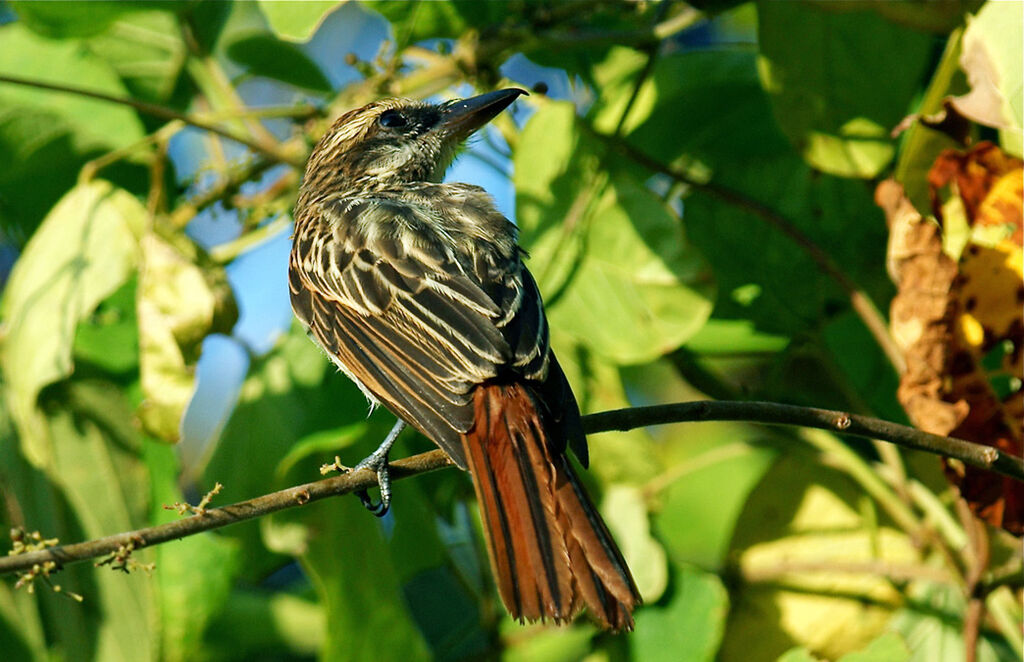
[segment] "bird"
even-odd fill
[[[380,514],[391,505],[387,465],[391,445],[407,423],[434,442],[471,476],[480,507],[486,546],[499,594],[510,615],[520,622],[568,623],[585,609],[600,627],[614,631],[631,630],[641,597],[625,560],[569,459],[570,450],[585,468],[589,460],[579,407],[565,374],[550,347],[548,325],[539,289],[525,264],[516,229],[481,186],[441,181],[464,141],[527,92],[508,88],[440,103],[392,98],[379,100],[341,115],[311,151],[294,208],[294,231],[288,271],[290,297],[294,313],[327,356],[364,392],[372,406],[382,405],[399,419],[380,447],[354,468],[376,470],[381,494],[379,505],[363,502]]]

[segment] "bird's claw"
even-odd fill
[[[349,470],[345,468],[345,473],[356,472],[363,469],[375,471],[380,492],[380,503],[374,503],[366,489],[360,490],[356,493],[364,507],[377,516],[382,517],[388,512],[391,501],[391,487],[388,460],[390,449],[399,435],[406,425],[402,420],[398,420],[380,446],[370,455]],[[335,457],[335,465],[342,467],[339,460]]]
[[[383,517],[389,511],[391,495],[390,475],[388,465],[388,449],[382,453],[378,450],[357,464],[351,471],[354,472],[364,469],[372,470],[376,473],[378,485],[380,490],[380,501],[376,504],[369,495],[368,490],[359,490],[356,494],[365,508],[378,517]]]

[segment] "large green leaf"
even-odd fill
[[[155,549],[157,606],[159,610],[160,660],[176,661],[196,660],[203,648],[203,633],[210,622],[227,603],[241,550],[232,541],[214,533],[203,533],[159,546]],[[152,494],[151,520],[154,525],[179,519],[179,514],[163,506],[186,500],[178,487],[179,466],[173,448],[148,441],[144,448],[144,458],[149,471]]]
[[[0,160],[4,165],[0,172],[0,226],[8,237],[21,243],[29,236],[52,205],[75,184],[77,174],[83,163],[105,151],[130,144],[143,136],[143,127],[133,109],[79,96],[0,82]],[[125,96],[125,88],[109,65],[80,45],[70,41],[54,41],[37,36],[18,23],[0,26],[0,74],[57,84],[67,84],[117,96]]]
[[[674,579],[675,585],[674,592],[665,604],[649,605],[636,614],[636,629],[629,642],[634,659],[648,661],[714,661],[723,636],[730,597],[718,576],[684,565]]]
[[[89,50],[108,63],[121,78],[133,98],[149,101],[165,103],[171,98],[182,72],[187,54],[187,48],[181,34],[178,17],[171,13],[157,9],[148,10],[140,9],[119,17],[104,30],[87,41]]]
[[[250,74],[266,77],[292,85],[322,92],[328,92],[332,89],[330,83],[314,62],[296,45],[276,38],[270,33],[256,30],[234,34],[226,45],[226,52],[231,59],[247,68]]]
[[[871,11],[830,12],[813,5],[789,2],[760,2],[759,11],[760,70],[765,89],[771,94],[775,116],[780,126],[808,162],[816,168],[840,176],[870,178],[876,176],[891,160],[896,150],[888,133],[909,110],[910,103],[918,92],[931,52],[930,36],[892,24]]]
[[[270,27],[279,38],[291,41],[304,42],[309,40],[326,17],[330,13],[342,3],[336,0],[300,2],[282,2],[278,0],[258,0],[258,5],[265,17]]]
[[[383,15],[391,24],[395,42],[399,49],[420,41],[437,38],[455,39],[463,35],[468,28],[492,25],[501,21],[513,7],[506,3],[480,2],[473,0],[415,0],[408,2],[401,0],[384,0],[367,3],[367,7]]]
[[[782,453],[748,497],[734,531],[729,558],[739,579],[731,591],[732,604],[728,631],[719,658],[724,662],[749,659],[751,650],[746,642],[757,641],[759,654],[769,660],[800,644],[829,660],[861,649],[887,629],[894,606],[900,598],[890,579],[870,572],[841,572],[840,566],[872,563],[911,565],[923,562],[909,537],[873,509],[858,486],[844,474],[821,463],[817,457],[803,450],[797,439],[787,436]]]
[[[322,656],[331,660],[399,659],[412,661],[429,659],[428,647],[413,622],[403,601],[398,572],[388,552],[388,545],[379,522],[354,498],[318,502],[296,514],[317,532],[301,561],[325,607],[326,620],[329,624]],[[374,632],[387,632],[383,637],[366,636]]]
[[[139,0],[129,3],[118,0],[94,0],[87,3],[77,2],[73,0],[58,0],[46,2],[33,2],[26,0],[12,0],[10,3],[24,24],[40,35],[55,39],[92,36],[103,31],[124,15],[141,9],[159,8],[165,11],[175,11],[187,3],[180,1],[154,0]]]
[[[0,26],[0,73],[59,85],[63,84],[125,97],[125,88],[115,73],[107,64],[73,41],[56,41],[37,36],[18,23]],[[43,113],[58,117],[72,128],[74,144],[81,149],[94,146],[106,148],[120,147],[140,139],[144,133],[141,124],[133,109],[90,98],[0,83],[0,105],[12,111]]]
[[[911,652],[906,662],[958,662],[964,659],[963,620],[966,610],[966,604],[958,587],[920,582],[908,590],[911,601],[892,618],[891,628],[902,636]],[[976,658],[978,662],[1016,661],[1020,659],[1020,651],[1014,651],[1003,641],[983,631],[978,642]]]
[[[516,154],[517,216],[523,228],[522,243],[534,256],[528,263],[546,297],[551,324],[600,355],[617,363],[647,362],[678,347],[701,327],[710,313],[712,286],[703,261],[684,239],[679,220],[655,195],[622,172],[609,179],[595,170],[601,155],[598,144],[577,134],[573,105],[554,102],[538,111],[524,130]]]
[[[274,351],[259,360],[242,386],[238,402],[203,471],[204,484],[211,488],[216,481],[225,486],[218,498],[227,503],[254,497],[287,485],[277,468],[294,446],[313,433],[333,429],[338,429],[338,449],[352,440],[343,438],[344,427],[365,420],[368,409],[367,400],[345,376],[335,371],[319,349],[295,326]],[[266,550],[257,522],[246,522],[224,531],[223,535],[237,540],[247,552],[242,561],[241,575],[255,581],[282,563],[284,559]],[[291,475],[297,482],[307,482],[321,477],[314,467],[302,477]],[[390,414],[383,412],[373,419],[386,431]],[[324,449],[322,463],[330,460],[334,453]]]
[[[0,310],[7,327],[0,351],[0,364],[4,373],[6,397],[26,456],[38,466],[49,466],[53,460],[53,450],[45,421],[37,407],[37,397],[43,387],[67,376],[72,370],[72,351],[76,325],[101,301],[129,278],[138,261],[138,242],[146,216],[145,209],[135,198],[103,181],[94,181],[75,188],[52,210],[25,249],[11,274]]]
[[[55,401],[68,407],[54,410],[47,419],[53,439],[53,463],[47,473],[66,501],[83,539],[93,539],[138,528],[148,522],[149,490],[147,469],[140,457],[140,441],[131,423],[131,410],[120,391],[108,384],[71,381]],[[94,638],[92,659],[119,661],[147,659],[153,649],[155,618],[152,580],[142,571],[126,574],[104,567],[96,569],[87,564],[61,580],[67,582],[67,588],[83,595],[87,605],[96,605],[96,610],[85,608],[85,630]],[[63,599],[61,604],[52,606],[51,619],[81,619],[83,606]],[[154,559],[152,550],[140,550],[131,554],[134,560],[145,563]],[[74,649],[75,639],[70,639],[65,652],[69,657],[87,659],[83,652]]]

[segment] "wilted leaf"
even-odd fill
[[[773,102],[774,112],[780,126],[808,162],[816,168],[838,176],[869,178],[876,176],[891,160],[896,150],[888,133],[906,112],[930,57],[931,41],[926,35],[894,25],[870,11],[830,13],[817,6],[788,2],[762,2],[758,4],[761,78]]]
[[[146,217],[146,210],[135,198],[103,181],[94,181],[71,190],[49,214],[22,253],[11,274],[0,310],[5,326],[0,353],[9,408],[18,430],[23,452],[36,466],[48,466],[52,460],[50,437],[36,401],[42,388],[70,374],[73,368],[72,351],[76,325],[101,301],[129,278],[138,261],[138,243]]]
[[[952,98],[952,103],[961,114],[981,124],[999,129],[1002,146],[1009,153],[1022,157],[1022,125],[1024,121],[1024,102],[1021,98],[1023,77],[1020,54],[1024,41],[1024,31],[1018,3],[987,2],[969,22],[963,38],[963,46],[960,64],[967,75],[971,90],[967,95]]]
[[[196,255],[187,256],[152,232],[143,237],[137,313],[139,322],[140,372],[144,400],[139,409],[140,420],[151,434],[167,441],[178,441],[184,412],[195,389],[195,366],[202,340],[209,332],[229,332],[238,316],[223,271],[218,268],[204,270],[195,264]]]
[[[332,89],[330,83],[316,64],[298,47],[291,43],[277,39],[270,33],[259,31],[251,31],[233,35],[226,47],[226,52],[231,59],[247,68],[249,74],[270,78],[292,85],[322,92],[328,92]]]
[[[305,42],[310,39],[322,23],[328,14],[343,3],[336,0],[296,2],[282,2],[278,0],[258,0],[258,6],[265,17],[270,27],[279,38],[299,42]]]
[[[80,322],[75,335],[73,355],[75,361],[85,361],[108,372],[122,375],[129,380],[136,379],[139,360],[139,344],[136,308],[137,279],[130,279],[109,297],[102,301],[95,311]]]
[[[991,145],[983,143],[964,155],[944,151],[929,175],[935,208],[948,211],[949,205],[942,205],[939,188],[954,182],[952,197],[960,204],[973,236],[978,236],[980,222],[1008,227],[1006,233],[1014,237],[989,247],[970,240],[957,263],[943,252],[943,241],[938,227],[922,219],[894,181],[882,182],[875,195],[886,213],[890,224],[890,271],[900,290],[892,305],[893,335],[907,358],[907,370],[902,377],[898,397],[914,424],[926,431],[968,439],[1018,455],[1024,452],[1021,422],[1024,395],[1019,383],[998,394],[985,364],[986,355],[998,347],[1003,347],[1002,371],[1020,371],[1024,339],[1020,292],[1024,291],[1020,238],[1021,198],[1018,185],[1005,186],[1004,176],[1021,177],[1019,160],[1008,160]],[[1018,482],[947,461],[948,472],[979,517],[1019,535],[1024,531],[1024,489]],[[987,200],[994,195],[999,202]]]

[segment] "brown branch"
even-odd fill
[[[598,138],[605,141],[616,151],[648,169],[665,175],[678,182],[692,187],[727,203],[748,211],[787,236],[811,258],[847,295],[854,311],[862,321],[897,372],[902,373],[905,369],[904,357],[889,333],[887,322],[869,297],[835,262],[832,258],[790,220],[775,210],[744,194],[713,182],[701,181],[662,163],[630,145],[627,141],[595,131],[584,124],[585,128]]]
[[[303,167],[305,160],[285,154],[280,151],[195,118],[167,107],[124,97],[119,97],[74,86],[46,82],[5,75],[0,75],[0,83],[5,83],[76,95],[116,104],[128,106],[142,113],[168,121],[179,121],[190,126],[212,133],[245,146],[255,153],[260,154],[276,162],[285,163],[297,168]]]
[[[606,411],[584,417],[584,428],[589,434],[671,423],[710,421],[741,421],[809,427],[858,436],[881,439],[895,444],[957,459],[976,467],[987,469],[1024,481],[1024,459],[1003,453],[994,448],[952,438],[942,437],[886,421],[834,411],[765,402],[733,402],[699,401],[693,402]],[[44,550],[0,558],[0,574],[26,570],[48,561],[69,564],[109,554],[128,544],[138,549],[214,529],[326,498],[374,487],[377,481],[374,473],[364,470],[290,488],[231,505],[207,510],[203,513],[176,521],[91,541],[55,547]],[[390,463],[392,478],[399,479],[454,465],[443,451],[435,450]]]

